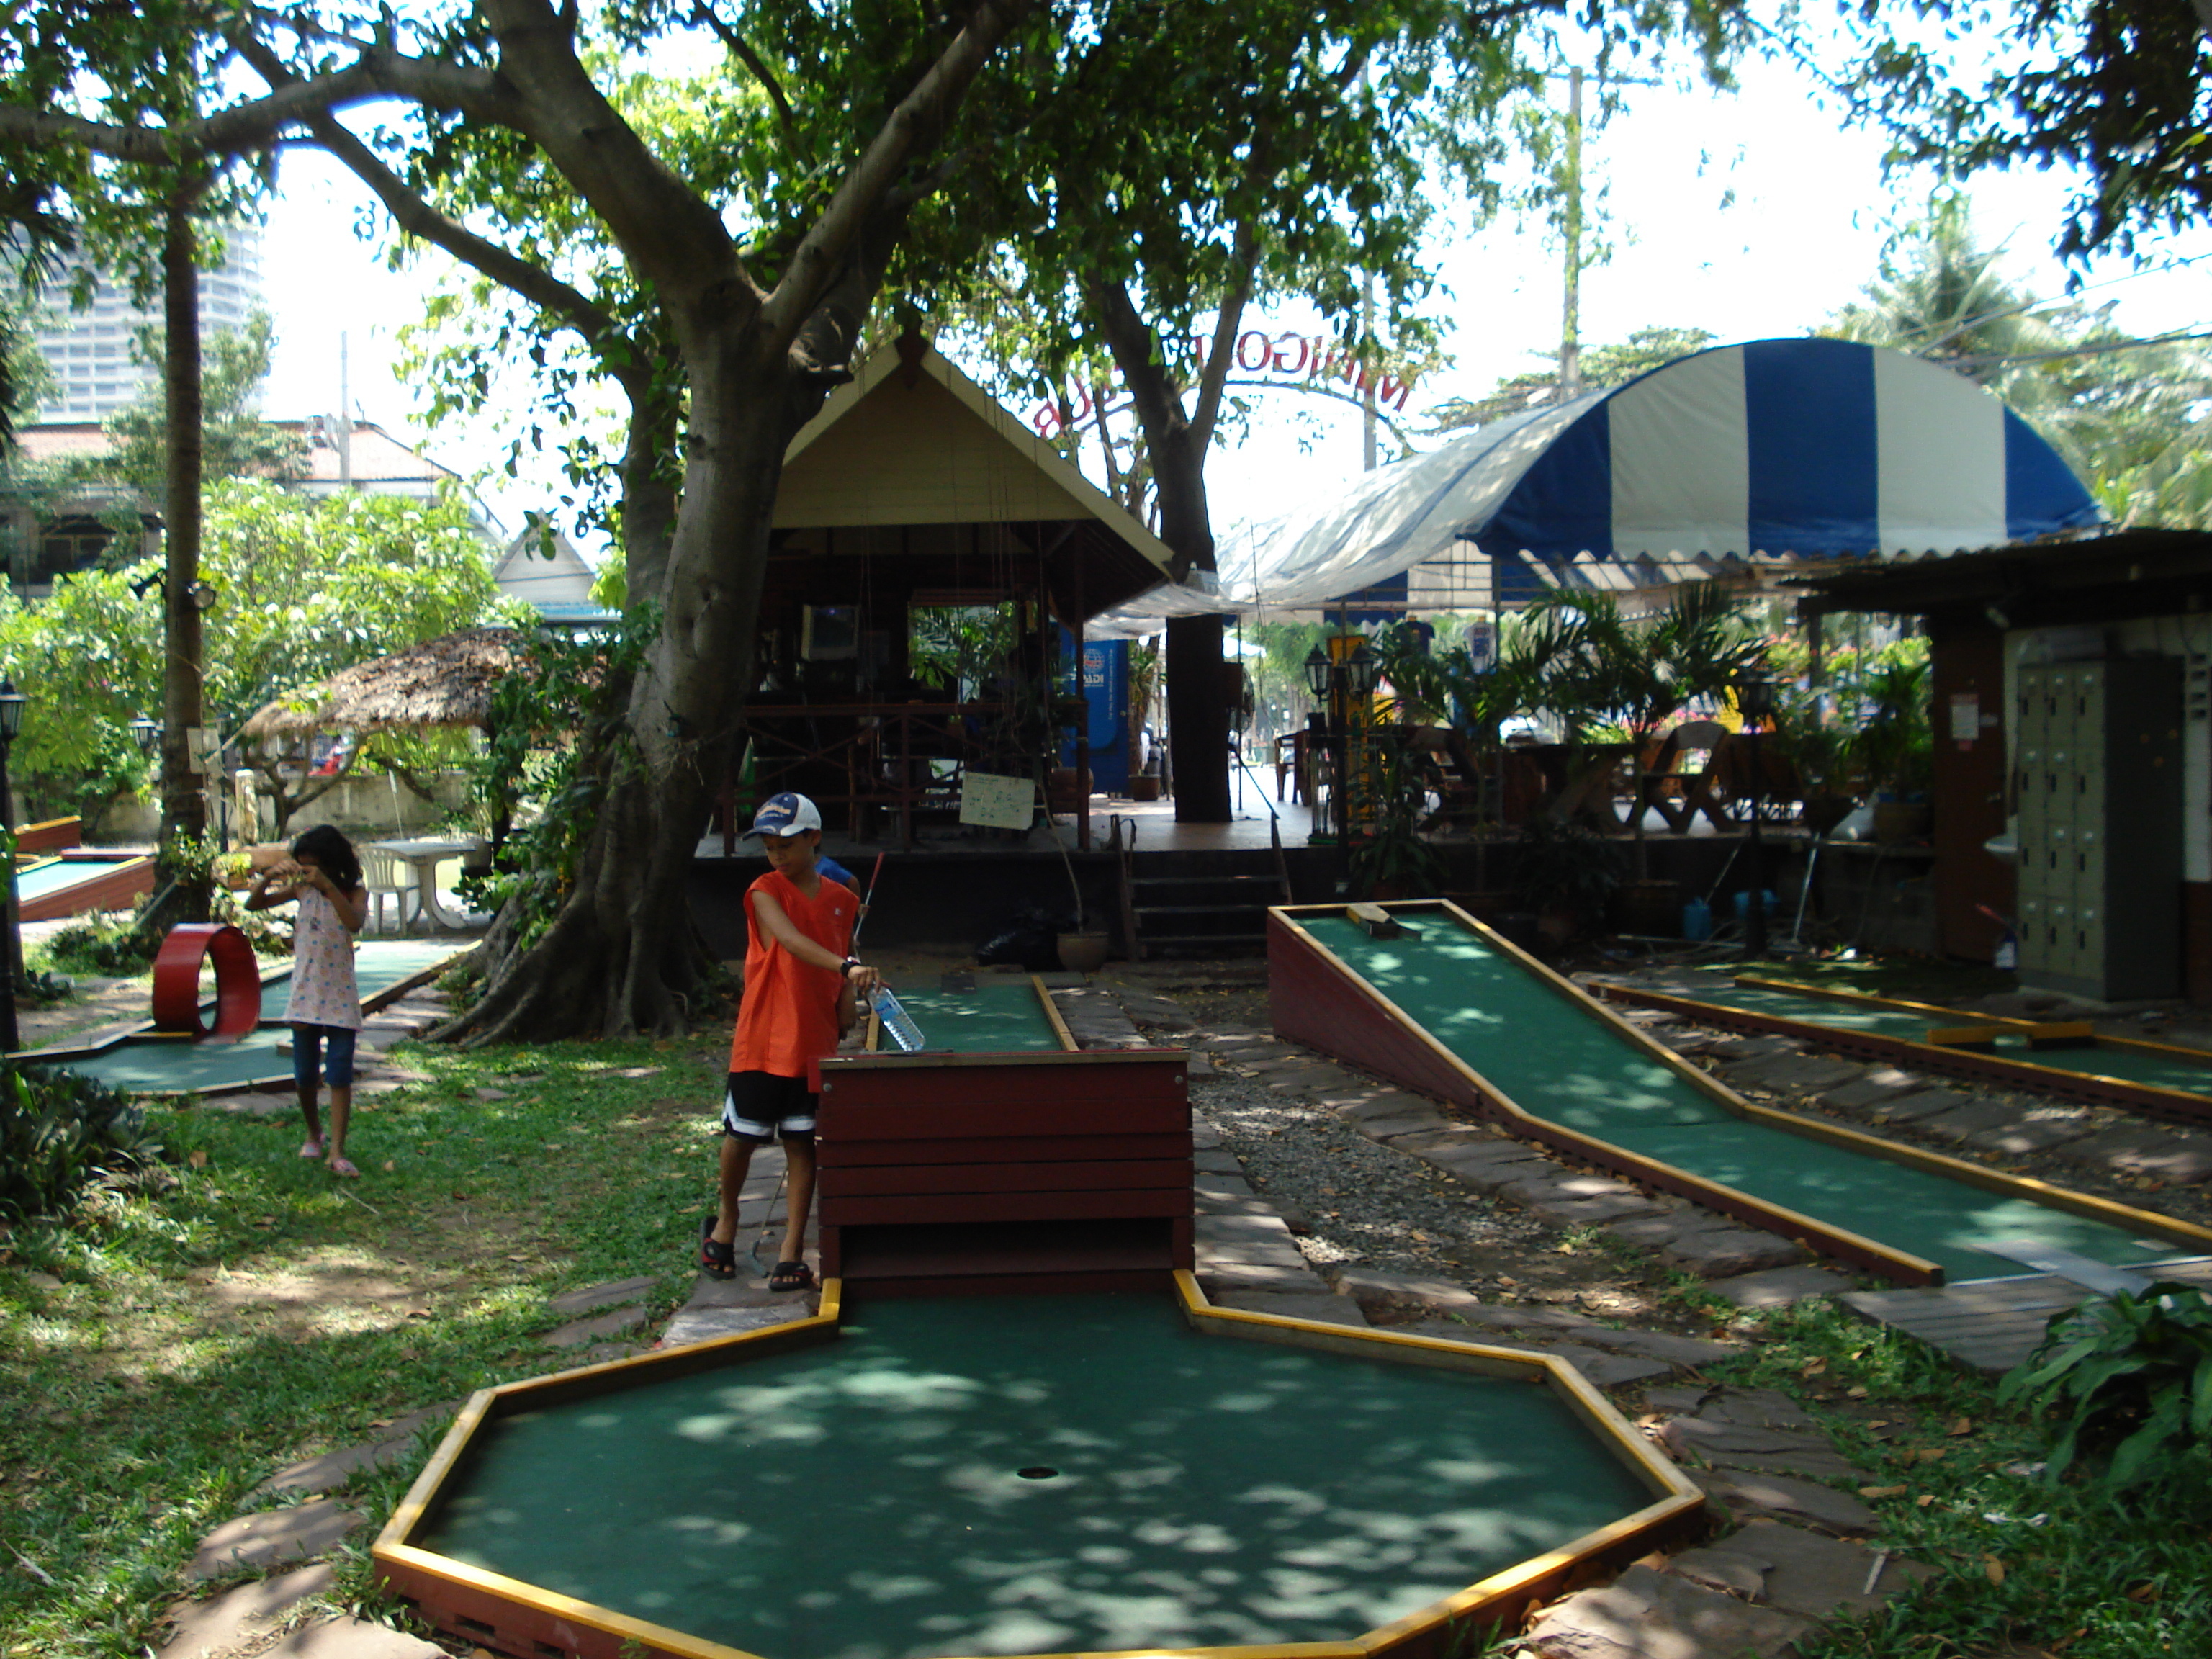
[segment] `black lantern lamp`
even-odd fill
[[[161,723],[141,714],[128,723],[128,727],[142,755],[151,756],[159,746],[163,729]]]
[[[1762,737],[1776,710],[1775,684],[1764,672],[1751,669],[1738,674],[1732,687],[1746,738],[1747,803],[1749,809],[1748,836],[1746,849],[1750,885],[1745,900],[1744,954],[1747,959],[1764,957],[1768,941],[1765,902],[1765,871],[1761,835],[1764,778]]]
[[[1379,679],[1380,667],[1379,661],[1364,641],[1353,648],[1345,662],[1347,693],[1355,702],[1363,704],[1373,695]]]
[[[11,679],[0,682],[0,738],[10,744],[19,736],[28,698],[18,691]]]
[[[1328,698],[1333,665],[1323,649],[1316,644],[1304,661],[1303,669],[1309,692],[1316,702],[1325,706]]]

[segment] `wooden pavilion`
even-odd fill
[[[1079,654],[1084,621],[1161,582],[1171,560],[1167,546],[927,343],[911,334],[875,352],[789,446],[762,599],[757,683],[744,714],[732,796],[800,788],[821,803],[831,827],[866,834],[883,813],[910,844],[917,818],[954,812],[965,769],[1034,771],[1042,736],[1035,713],[1066,634]],[[993,611],[1010,623],[1011,649],[987,672],[951,685],[919,674],[911,650],[916,612]]]

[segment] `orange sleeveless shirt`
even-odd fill
[[[835,1052],[839,1039],[836,1007],[843,986],[840,972],[800,963],[759,927],[753,912],[753,896],[764,891],[773,896],[800,933],[841,957],[847,955],[860,901],[844,884],[822,878],[817,895],[811,900],[785,875],[771,870],[750,886],[744,901],[749,930],[744,991],[730,1054],[730,1071],[760,1071],[783,1077],[805,1077],[811,1062]]]

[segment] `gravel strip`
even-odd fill
[[[1219,1076],[1192,1081],[1194,1110],[1217,1127],[1261,1198],[1313,1231],[1296,1240],[1310,1261],[1325,1272],[1333,1266],[1358,1265],[1396,1273],[1461,1278],[1444,1254],[1457,1244],[1545,1248],[1554,1236],[1552,1228],[1520,1211],[1498,1208],[1431,1164],[1368,1139],[1320,1107],[1243,1078]]]

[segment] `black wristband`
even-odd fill
[[[862,965],[856,957],[847,956],[842,962],[840,967],[841,977],[848,978],[852,970]]]

